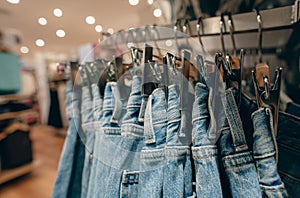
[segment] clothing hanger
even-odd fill
[[[277,136],[278,118],[279,108],[280,90],[281,86],[282,68],[280,67],[275,70],[274,84],[272,86],[270,82],[270,77],[269,66],[263,62],[262,57],[262,21],[261,16],[258,10],[256,10],[257,17],[257,21],[259,26],[258,31],[258,62],[255,67],[252,71],[252,77],[255,89],[257,103],[259,107],[269,107],[272,109],[273,119],[273,125],[275,138]]]

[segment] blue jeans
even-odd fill
[[[138,117],[141,105],[142,100],[141,93],[141,80],[138,76],[133,76],[132,88],[127,105],[127,110],[122,121],[121,132],[121,138],[119,142],[112,149],[110,157],[112,162],[110,171],[109,175],[106,179],[106,187],[105,196],[110,197],[138,197],[139,183],[140,153],[143,147],[144,143],[144,132],[143,123],[139,122]]]
[[[88,188],[90,179],[90,174],[92,166],[92,161],[94,142],[94,132],[95,134],[93,119],[94,121],[93,112],[93,106],[92,99],[90,93],[89,87],[83,87],[82,90],[82,105],[81,109],[82,121],[82,128],[84,133],[85,139],[85,155],[83,172],[82,177],[81,193],[81,197],[86,197],[87,195]]]
[[[52,198],[63,197],[80,197],[81,191],[81,178],[83,166],[84,152],[84,146],[78,134],[81,129],[80,104],[80,92],[73,92],[72,83],[69,81],[66,90],[67,113],[69,118],[69,126],[62,152],[59,164],[58,171],[52,194]]]
[[[178,89],[176,85],[170,85],[168,91],[168,102],[167,117],[168,121],[165,151],[165,162],[163,184],[163,197],[188,197],[193,195],[192,184],[192,170],[190,158],[190,149],[186,134],[182,135],[180,130],[181,124],[181,112],[179,108],[179,96]],[[191,131],[186,131],[187,133]]]
[[[210,130],[214,130],[208,127],[210,123],[215,122],[214,116],[210,111],[212,107],[209,104],[210,95],[211,91],[207,86],[200,83],[197,83],[195,87],[195,101],[193,107],[193,123],[192,140],[193,144],[192,151],[194,161],[196,177],[196,192],[198,197],[222,197],[222,190],[219,171],[218,160],[218,152],[216,144],[216,139],[209,138]]]
[[[300,164],[300,135],[299,131],[300,125],[300,119],[295,112],[298,108],[296,104],[289,103],[286,110],[291,114],[284,112],[279,112],[278,129],[277,141],[278,143],[278,171],[285,186],[288,193],[289,197],[300,197],[300,174],[299,170]],[[243,122],[247,140],[249,147],[253,145],[253,125],[251,121],[250,123],[252,113],[257,110],[257,105],[250,99],[244,95],[242,95],[241,111],[241,115]]]
[[[253,145],[253,154],[257,169],[258,173],[260,186],[262,193],[262,197],[272,197],[276,198],[281,197],[287,197],[287,193],[285,189],[284,185],[277,171],[277,165],[275,157],[276,157],[276,140],[274,136],[273,127],[273,122],[272,113],[270,109],[266,108],[260,108],[252,114],[252,117],[254,129],[253,140],[254,140]]]
[[[120,126],[122,117],[123,107],[122,101],[120,100],[120,96],[117,84],[116,82],[110,82],[106,85],[103,103],[102,117],[101,122],[101,128],[97,130],[96,135],[96,140],[94,150],[94,165],[96,170],[95,177],[95,185],[90,194],[90,197],[112,197],[105,192],[110,192],[110,188],[116,188],[110,185],[118,185],[114,183],[109,183],[108,179],[109,175],[112,170],[114,163],[113,155],[116,148],[121,138],[121,130]]]
[[[221,135],[219,140],[219,144],[222,160],[222,167],[225,171],[225,175],[229,182],[229,185],[231,196],[239,198],[242,197],[261,197],[261,193],[259,184],[258,180],[258,176],[251,151],[249,151],[246,141],[241,120],[237,106],[232,91],[234,90],[228,89],[222,98],[222,102],[224,107],[226,117],[224,126],[221,130]]]
[[[95,152],[96,145],[99,140],[99,138],[100,128],[102,124],[102,117],[103,99],[100,97],[98,85],[96,84],[92,84],[93,104],[94,125],[95,135],[94,146],[93,151]],[[89,182],[87,196],[85,197],[92,197],[94,190],[96,182],[97,162],[98,162],[96,158],[92,154],[92,164],[90,176],[90,180]]]
[[[167,120],[167,112],[166,105],[167,103],[164,91],[160,88],[153,90],[152,96],[150,94],[147,104],[145,112],[144,123],[144,129],[145,145],[142,150],[140,158],[141,158],[139,182],[140,183],[139,192],[139,197],[144,197],[148,198],[151,197],[155,198],[164,196],[163,195],[164,167],[165,167],[165,155],[164,148],[166,144]]]

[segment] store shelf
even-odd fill
[[[32,114],[36,115],[38,114],[37,111],[31,109],[27,109],[29,110],[25,110],[16,112],[11,112],[0,114],[0,121],[3,120],[12,119],[20,117],[27,114],[28,116],[28,114]]]
[[[13,169],[4,170],[1,170],[0,175],[0,184],[2,184],[8,181],[21,176],[31,172],[35,167],[37,165],[33,162],[30,163]]]

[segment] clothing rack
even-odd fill
[[[114,45],[128,43],[139,43],[147,41],[154,41],[174,39],[175,37],[179,39],[187,37],[187,35],[182,33],[182,23],[181,25],[181,30],[177,28],[178,32],[172,31],[161,31],[161,28],[169,28],[173,29],[175,26],[170,25],[157,28],[157,26],[148,26],[141,28],[130,29],[127,31],[127,35],[123,35],[123,39],[106,39],[100,43],[104,46]],[[293,24],[297,23],[300,19],[300,0],[296,0],[294,5],[277,8],[273,9],[265,10],[260,11],[262,22],[262,27],[264,32],[267,31],[288,29],[292,28]],[[237,14],[232,15],[232,20],[234,28],[234,34],[257,32],[258,28],[257,13],[254,11],[252,12]],[[220,22],[221,16],[205,18],[202,21],[202,26],[200,32],[201,36],[207,37],[208,36],[215,36],[220,35]],[[189,25],[188,29],[186,33],[192,37],[197,37],[198,33],[197,28],[198,20],[189,21]],[[224,22],[225,28],[223,32],[224,35],[229,35],[228,16],[224,16]],[[141,33],[147,29],[156,30],[156,36],[153,32],[152,36],[146,35],[148,33]],[[133,36],[131,35],[136,34]]]

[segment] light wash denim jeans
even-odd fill
[[[142,99],[141,94],[141,80],[138,76],[133,76],[132,87],[131,91],[127,105],[127,110],[122,120],[121,133],[121,138],[119,142],[112,148],[110,157],[112,162],[111,167],[110,173],[106,179],[105,195],[108,197],[132,197],[130,198],[138,197],[139,183],[140,154],[144,144],[144,132],[143,123],[138,120],[139,111],[141,106]]]
[[[81,193],[81,181],[83,165],[84,155],[84,146],[78,134],[81,129],[80,105],[81,101],[81,93],[73,91],[72,83],[70,80],[67,85],[66,91],[67,113],[69,120],[69,126],[62,152],[59,164],[58,171],[52,194],[52,198],[69,197],[80,197]]]
[[[181,135],[180,130],[182,125],[181,121],[181,113],[179,103],[180,102],[179,89],[176,85],[171,85],[168,89],[168,100],[167,117],[168,121],[165,151],[165,159],[163,191],[163,197],[189,197],[193,195],[192,184],[192,170],[190,158],[190,148],[189,143],[187,140],[188,134]],[[191,131],[184,131],[187,133],[191,133]]]
[[[208,130],[214,130],[214,128],[209,128],[210,123],[215,122],[211,107],[209,104],[209,100],[211,99],[211,90],[205,85],[201,83],[197,83],[195,87],[195,101],[193,105],[193,120],[192,143],[193,143],[192,152],[194,161],[196,178],[196,191],[197,197],[205,197],[209,198],[212,197],[216,198],[218,197],[222,197],[222,190],[219,171],[218,160],[218,152],[216,144],[216,139],[209,138],[209,133],[215,133]]]
[[[143,197],[147,198],[151,197],[156,198],[163,196],[164,170],[165,165],[165,153],[164,149],[166,144],[167,120],[167,111],[166,106],[167,102],[166,99],[165,94],[162,88],[158,88],[153,91],[148,100],[145,112],[144,123],[144,129],[145,145],[142,150],[141,155],[139,183],[139,197]]]
[[[222,167],[225,171],[225,175],[229,182],[229,186],[232,197],[240,198],[241,197],[247,197],[251,198],[256,197],[261,197],[261,193],[258,180],[258,176],[251,151],[249,151],[246,141],[241,120],[237,106],[233,94],[233,89],[228,89],[222,99],[222,103],[224,107],[226,117],[224,126],[221,130],[221,135],[219,140],[219,144],[222,160]],[[222,179],[222,183],[226,181]]]
[[[117,83],[115,82],[110,82],[106,85],[103,103],[102,117],[101,122],[102,124],[100,130],[96,132],[96,140],[94,150],[94,165],[96,170],[95,183],[89,197],[111,197],[111,195],[105,192],[110,192],[110,188],[115,188],[115,186],[112,187],[111,185],[118,185],[118,183],[109,183],[109,176],[113,168],[114,163],[113,155],[115,152],[115,150],[121,139],[121,130],[120,126],[124,110],[123,108],[125,104],[121,101]]]
[[[99,136],[100,130],[102,123],[102,114],[103,102],[103,98],[100,97],[99,88],[97,84],[92,84],[93,105],[94,124],[95,136],[94,134],[95,139],[94,142],[94,146],[93,151],[95,151],[96,146]],[[94,157],[94,153],[91,157],[92,157],[92,164],[90,176],[90,180],[89,182],[87,196],[85,197],[92,197],[93,195],[94,190],[96,182],[97,162],[99,161]]]
[[[276,157],[276,149],[277,151],[276,140],[274,135],[273,126],[273,122],[272,113],[270,109],[266,108],[260,108],[252,114],[252,117],[254,129],[253,140],[254,138],[253,145],[253,154],[257,169],[258,173],[260,186],[262,193],[262,197],[275,198],[283,198],[287,197],[287,193],[284,186],[283,182],[282,182],[277,170],[277,165],[275,157]]]
[[[93,120],[94,122],[93,111],[93,104],[90,92],[90,88],[86,86],[82,88],[82,105],[81,109],[82,121],[82,128],[84,133],[85,139],[85,155],[83,172],[82,177],[81,193],[81,197],[86,197],[87,195],[88,188],[90,179],[90,174],[92,167],[92,161],[94,142],[95,133]]]

